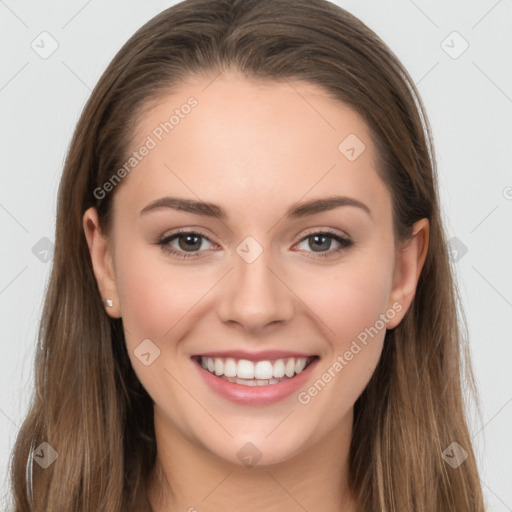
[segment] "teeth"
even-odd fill
[[[255,364],[254,370],[254,375],[256,379],[269,379],[273,377],[273,364],[269,361],[260,361]]]
[[[285,378],[291,378],[300,373],[304,370],[308,362],[308,358],[289,358],[272,361],[267,360],[255,362],[243,359],[237,360],[230,358],[219,358],[201,357],[200,362],[202,367],[211,373],[230,381],[252,386],[274,384]]]
[[[237,375],[237,365],[236,361],[232,358],[228,358],[225,362],[224,367],[224,375],[227,377],[236,377]]]
[[[240,378],[249,379],[253,379],[254,377],[254,364],[250,361],[242,359],[238,361],[237,370],[237,377]]]
[[[276,360],[273,366],[273,377],[277,378],[281,378],[284,377],[285,373],[285,364],[282,359]]]
[[[307,360],[306,360],[303,358],[299,359],[298,359],[295,365],[295,373],[297,374],[301,373],[304,369],[306,365]],[[217,370],[217,364],[216,362],[215,367]]]
[[[284,380],[287,380],[287,376],[283,379],[279,379],[275,378],[269,379],[241,379],[237,377],[229,377],[221,376],[221,378],[225,380],[243,385],[252,386],[259,386],[276,384]]]
[[[216,358],[214,361],[214,370],[216,375],[219,376],[224,374],[224,363],[222,359],[220,359]]]
[[[289,359],[285,366],[285,375],[290,378],[294,376],[296,363],[294,359]]]

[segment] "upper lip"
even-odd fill
[[[258,352],[250,352],[243,350],[227,350],[223,351],[211,351],[193,355],[192,357],[199,358],[197,357],[221,358],[243,359],[253,361],[271,360],[289,358],[305,358],[314,357],[316,354],[289,351],[279,350],[266,350]]]

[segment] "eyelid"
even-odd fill
[[[351,238],[347,233],[341,230],[335,230],[334,228],[322,227],[317,227],[313,228],[309,228],[302,232],[300,242],[306,237],[312,234],[326,234],[333,235],[350,240]]]
[[[163,241],[176,237],[180,235],[195,235],[207,240],[213,244],[220,245],[213,241],[211,236],[207,234],[203,228],[186,227],[188,228],[177,228],[173,230],[167,231],[162,235],[158,236],[155,243],[160,243]]]

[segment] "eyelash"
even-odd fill
[[[174,233],[163,237],[156,242],[165,252],[184,259],[194,258],[199,257],[200,251],[189,252],[173,250],[168,244],[182,235],[195,235],[212,243],[210,239],[198,232],[182,230],[178,230]],[[340,247],[336,249],[323,252],[318,252],[316,256],[307,256],[314,259],[318,257],[323,258],[331,256],[340,252],[352,246],[354,242],[347,238],[343,237],[336,233],[327,229],[326,230],[318,231],[313,230],[303,236],[299,242],[300,243],[306,240],[313,235],[325,236],[333,239],[340,244]]]

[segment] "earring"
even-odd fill
[[[105,299],[103,302],[106,307],[113,307],[113,301],[110,299]]]

